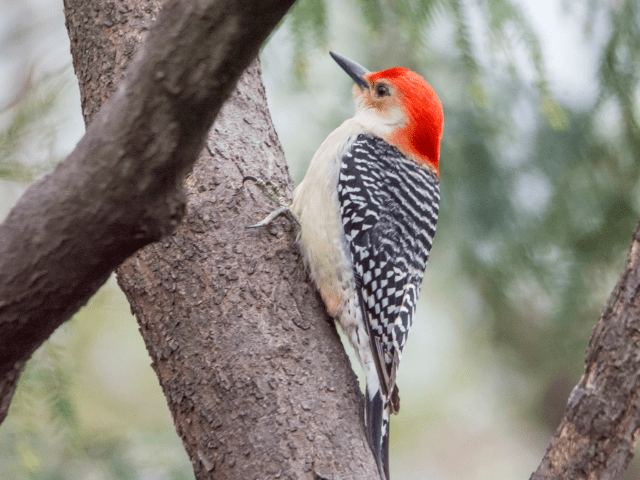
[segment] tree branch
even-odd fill
[[[625,269],[610,297],[594,329],[587,349],[585,374],[570,395],[563,419],[548,447],[540,466],[531,476],[531,480],[564,479],[613,480],[621,477],[633,455],[633,450],[640,434],[640,297],[640,222],[635,230]]]
[[[51,173],[29,187],[0,226],[0,385],[0,420],[4,419],[20,370],[31,353],[62,323],[82,306],[121,262],[142,246],[161,238],[175,229],[184,213],[184,198],[181,183],[202,147],[205,135],[243,70],[256,55],[261,44],[294,1],[203,0],[196,2],[168,0],[152,28],[145,46],[128,69],[128,75],[105,107],[95,116],[75,150]],[[67,14],[67,25],[76,32],[71,37],[73,51],[84,27],[95,35],[86,42],[92,52],[109,52],[110,36],[100,36],[100,30],[130,28],[114,22],[116,18],[128,19],[133,10],[142,9],[148,18],[157,8],[157,3],[135,1],[130,5],[66,0],[66,9],[84,9],[85,15],[75,23]],[[95,98],[106,99],[119,75],[108,73],[118,68],[121,53],[111,51],[106,55],[73,60],[76,69],[94,63],[112,80]],[[87,92],[93,96],[102,86],[100,73],[92,75],[96,67],[78,70],[83,88],[83,104],[88,107]],[[141,31],[123,38],[133,47]],[[86,119],[91,119],[98,105],[84,113]]]

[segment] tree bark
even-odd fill
[[[80,78],[85,120],[92,120],[85,135],[71,154],[50,174],[30,186],[0,226],[0,410],[0,421],[5,417],[21,369],[31,354],[58,326],[76,312],[106,280],[113,270],[135,251],[175,230],[184,212],[183,177],[192,166],[213,121],[243,70],[256,55],[261,44],[294,1],[213,0],[194,2],[168,0],[156,20],[158,2],[113,2],[66,0],[65,5],[75,67]],[[154,24],[143,51],[129,67],[127,77],[105,107],[100,109],[102,101],[110,96],[139,39],[150,24]]]
[[[364,434],[358,386],[334,327],[308,282],[295,245],[295,227],[285,221],[266,229],[251,232],[244,228],[274,208],[258,189],[241,181],[246,173],[276,182],[282,192],[290,193],[290,182],[283,153],[269,115],[257,62],[249,69],[219,115],[193,173],[186,179],[188,205],[186,220],[174,235],[146,248],[126,262],[118,271],[118,279],[132,306],[159,379],[198,480],[208,478],[335,478],[352,479],[377,478],[378,474]],[[120,76],[120,69],[107,62],[108,78],[97,85],[84,79],[103,78],[100,72],[83,73],[97,64],[91,58],[122,58],[117,50],[127,43],[109,41],[111,31],[100,28],[85,39],[79,21],[86,13],[72,16],[67,8],[67,23],[76,48],[72,49],[82,95],[84,116],[88,120]],[[125,37],[140,41],[145,22],[126,24]],[[106,39],[99,40],[102,31],[108,33]],[[155,7],[143,11],[151,15]]]
[[[625,269],[611,295],[593,331],[586,354],[586,366],[585,373],[570,395],[564,416],[554,436],[550,441],[541,464],[529,480],[571,479],[576,480],[614,480],[620,478],[625,471],[632,456],[640,431],[640,296],[640,222],[634,233]]]
[[[271,180],[290,199],[290,182],[282,151],[270,118],[257,61],[239,81],[236,91],[218,116],[204,151],[186,182],[188,197],[186,221],[171,237],[143,249],[119,268],[117,277],[131,304],[179,432],[193,464],[197,479],[242,479],[265,478],[302,479],[379,479],[364,432],[359,388],[334,327],[308,280],[295,244],[296,228],[289,219],[277,220],[272,226],[257,230],[245,229],[275,208],[258,189],[249,183],[243,185],[243,177],[249,174]]]

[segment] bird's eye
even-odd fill
[[[375,89],[376,95],[379,97],[387,96],[390,95],[389,87],[387,85],[383,84],[378,84]]]

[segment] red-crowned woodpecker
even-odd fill
[[[299,245],[311,278],[317,287],[330,315],[338,321],[352,344],[366,375],[366,394],[365,423],[366,431],[382,480],[389,480],[388,452],[389,415],[400,410],[396,375],[415,310],[422,279],[435,233],[439,202],[439,154],[443,125],[443,111],[437,95],[421,76],[405,68],[393,68],[374,73],[339,55],[331,52],[332,58],[355,80],[354,93],[357,109],[354,117],[346,121],[327,137],[312,159],[305,178],[295,190],[292,205],[280,209],[258,225],[268,223],[278,214],[288,209],[300,224]]]

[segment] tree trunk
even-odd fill
[[[295,245],[296,227],[284,219],[265,229],[247,231],[245,227],[266,215],[274,207],[252,183],[243,184],[243,176],[250,174],[271,181],[290,197],[291,187],[284,156],[269,115],[257,60],[240,80],[235,91],[219,115],[192,173],[186,179],[187,217],[175,234],[138,252],[118,270],[118,280],[132,306],[179,433],[191,459],[197,479],[307,478],[378,479],[378,473],[362,427],[361,397],[357,383],[333,325],[307,278]],[[67,18],[82,95],[85,119],[89,119],[121,75],[120,66],[107,62],[109,79],[96,86],[83,78],[103,78],[99,71],[85,76],[84,69],[95,67],[95,58],[122,58],[117,49],[127,43],[96,39],[104,28],[87,37],[88,46],[99,45],[99,51],[84,47],[82,25],[74,20],[87,14],[67,7]],[[143,37],[144,23],[114,21],[127,27],[125,37],[136,40]],[[107,17],[100,10],[95,18]]]
[[[118,269],[118,279],[131,304],[177,426],[199,479],[300,478],[378,479],[378,475],[363,430],[358,385],[332,323],[307,278],[295,244],[296,226],[286,218],[265,229],[247,230],[246,226],[265,216],[274,206],[251,183],[243,184],[243,176],[250,174],[271,180],[290,196],[289,179],[282,151],[269,115],[257,61],[243,77],[215,123],[205,150],[185,183],[189,192],[186,220],[173,236],[143,249]]]
[[[625,269],[611,295],[593,331],[586,354],[586,366],[585,373],[570,395],[564,416],[554,436],[550,441],[541,464],[529,480],[613,480],[621,478],[627,467],[640,434],[640,296],[640,222],[635,230]]]

